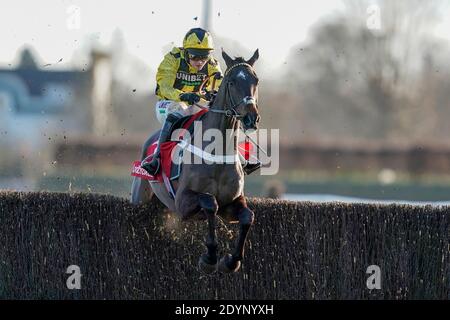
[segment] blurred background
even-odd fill
[[[220,51],[221,46],[231,55],[249,58],[257,47],[261,56],[255,67],[260,78],[259,101],[263,129],[280,129],[280,171],[274,176],[250,175],[246,180],[246,195],[278,197],[295,200],[389,201],[446,204],[450,199],[450,108],[449,23],[450,3],[444,0],[314,1],[199,0],[185,1],[70,1],[42,0],[38,2],[0,0],[0,188],[27,191],[43,190],[67,192],[86,191],[129,197],[132,178],[130,174],[133,161],[139,159],[141,146],[147,137],[160,126],[155,117],[155,72],[164,55],[174,46],[181,46],[184,34],[191,28],[200,26],[211,30],[215,38],[216,56],[224,69]]]

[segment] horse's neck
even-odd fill
[[[222,150],[223,154],[236,154],[237,150],[237,143],[235,143],[235,138],[238,142],[238,134],[239,122],[234,118],[232,119],[220,113],[211,112],[207,112],[204,117],[202,123],[202,131],[203,137],[206,130],[214,128],[219,130],[222,136],[223,142]],[[226,96],[224,88],[220,89],[214,101],[210,107],[217,110],[223,110],[227,105]],[[203,142],[203,148],[211,142]]]

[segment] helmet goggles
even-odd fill
[[[190,60],[197,61],[206,61],[210,59],[210,54],[203,55],[199,55],[188,53],[187,55]]]

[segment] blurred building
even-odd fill
[[[96,66],[100,65],[103,72],[105,68],[105,61],[109,60],[108,54],[92,52],[92,63],[84,70],[49,70],[50,64],[39,67],[30,49],[24,49],[20,55],[20,64],[14,69],[0,69],[0,130],[3,134],[1,139],[3,144],[10,142],[28,149],[40,148],[42,144],[52,139],[61,140],[70,133],[71,136],[93,133],[99,116],[97,104],[109,101],[108,97],[101,99],[98,92],[99,82],[105,80]],[[110,80],[108,76],[108,83],[101,83],[101,94],[110,95]],[[101,110],[106,109],[102,105]]]

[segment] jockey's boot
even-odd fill
[[[258,159],[255,163],[251,163],[242,156],[243,155],[239,153],[239,157],[245,174],[248,175],[259,169],[261,167],[261,163]]]
[[[157,148],[155,151],[151,161],[147,162],[145,158],[141,163],[141,167],[147,171],[150,175],[155,176],[159,172],[161,164],[160,163],[160,148],[161,144],[167,141],[170,137],[172,129],[174,125],[182,116],[177,113],[170,113],[167,117],[161,130],[158,142]]]

